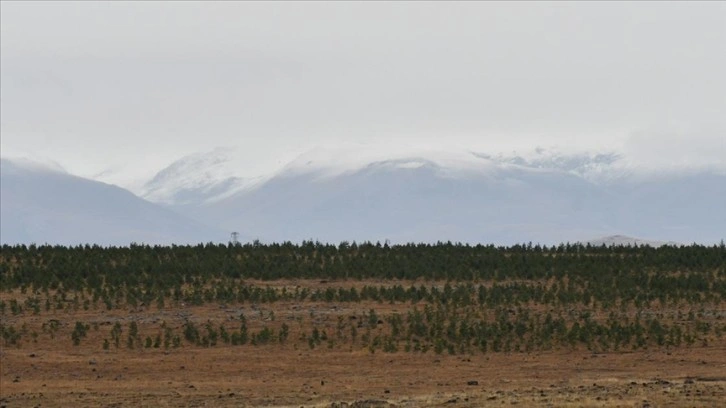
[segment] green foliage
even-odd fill
[[[540,280],[567,275],[577,283],[584,281],[606,282],[622,293],[630,289],[647,288],[659,292],[676,286],[695,300],[695,295],[711,289],[715,277],[702,271],[725,270],[726,250],[721,246],[609,247],[596,247],[568,244],[550,247],[523,245],[501,247],[445,243],[384,246],[370,243],[335,246],[316,242],[304,242],[298,246],[290,243],[274,244],[172,246],[168,247],[136,245],[125,247],[77,246],[3,246],[0,255],[0,290],[27,288],[76,290],[88,289],[93,297],[113,306],[119,301],[132,305],[156,305],[163,308],[172,292],[185,284],[245,278],[267,280],[286,278],[335,279],[412,279],[469,281]],[[185,299],[191,303],[244,301],[267,302],[279,300],[280,293],[268,288],[247,288],[241,291],[226,286],[210,291],[198,286]],[[358,291],[327,288],[313,295],[317,301],[357,301]],[[412,294],[398,285],[383,292],[370,293],[369,298],[382,297],[396,301],[415,298],[423,293]],[[455,286],[444,290],[442,295],[462,304],[472,300],[469,292],[457,292]],[[598,289],[580,292],[579,302],[602,301],[603,293]],[[11,313],[22,314],[22,305],[10,300]],[[661,297],[657,292],[643,297],[644,301]],[[715,291],[722,294],[726,288],[721,281]],[[672,271],[683,271],[679,275],[659,276]],[[126,287],[123,293],[108,293]]]
[[[256,345],[262,345],[270,343],[274,339],[275,335],[273,330],[266,326],[257,333],[252,335],[251,344]]]
[[[289,327],[287,324],[283,323],[280,330],[279,335],[279,342],[282,343],[286,342],[289,336]]]
[[[76,322],[73,332],[71,334],[72,341],[74,346],[79,346],[82,338],[85,338],[89,329],[90,329],[90,325],[80,322]]]
[[[726,326],[707,314],[714,309],[721,310],[726,299],[726,250],[725,246],[599,247],[565,244],[554,247],[523,245],[501,247],[445,243],[396,245],[392,246],[369,243],[342,243],[337,246],[308,241],[298,245],[289,243],[236,245],[156,246],[133,245],[128,247],[3,246],[0,252],[0,291],[20,293],[0,300],[0,316],[38,315],[100,308],[141,310],[174,308],[184,305],[255,304],[254,324],[249,329],[246,315],[240,314],[238,327],[228,321],[200,323],[186,320],[177,332],[165,325],[142,334],[136,321],[131,321],[126,332],[117,321],[104,341],[103,348],[119,347],[123,332],[128,348],[172,348],[186,346],[204,347],[279,344],[299,339],[315,349],[325,342],[331,348],[347,343],[374,351],[423,353],[522,352],[568,348],[580,348],[599,351],[703,345],[722,336]],[[306,328],[291,328],[266,305],[277,302],[316,302],[337,308],[340,303],[356,304],[365,301],[366,312],[327,321],[312,311]],[[340,288],[329,285],[279,288],[245,282],[278,279],[313,279],[338,281]],[[19,344],[24,330],[5,325],[2,333],[5,344]],[[71,334],[73,344],[81,345],[89,326],[78,321]],[[61,325],[55,318],[42,324],[42,332],[54,339]],[[397,311],[408,305],[399,315],[376,305],[393,304]],[[372,282],[386,280],[386,284],[352,284],[362,278]],[[662,316],[659,310],[677,310],[680,316]]]
[[[13,345],[18,346],[20,345],[20,340],[23,334],[14,327],[15,326],[10,326],[0,323],[0,334],[4,342],[5,346]]]
[[[122,331],[122,327],[120,322],[117,321],[111,330],[111,337],[114,342],[116,349],[118,349],[120,344],[120,339]]]

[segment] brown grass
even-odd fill
[[[129,406],[133,407],[246,406],[357,406],[446,407],[516,406],[692,407],[723,406],[726,399],[726,341],[720,339],[703,346],[595,354],[586,350],[533,353],[495,353],[463,355],[370,352],[365,348],[340,342],[330,349],[324,343],[312,351],[298,336],[310,327],[299,325],[296,318],[333,328],[339,316],[360,315],[374,307],[379,315],[410,310],[411,304],[281,302],[257,306],[243,305],[168,308],[160,311],[153,307],[141,311],[105,310],[42,312],[38,315],[3,316],[3,323],[40,333],[35,343],[26,333],[20,346],[3,346],[0,350],[0,406],[11,407]],[[235,318],[244,311],[251,331],[266,325],[277,329],[284,321],[292,327],[288,344],[201,347],[185,345],[178,349],[126,349],[123,336],[120,349],[103,350],[101,346],[115,321],[123,322],[125,331],[130,320],[138,321],[142,337],[155,334],[162,319],[179,333],[184,317],[200,323],[210,320],[236,325]],[[78,346],[73,346],[69,336],[76,321],[98,324]],[[62,324],[54,340],[39,328],[50,319],[58,319]],[[307,285],[311,282],[276,282],[272,286]],[[275,311],[275,321],[268,320],[269,311]]]

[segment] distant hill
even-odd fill
[[[580,156],[572,158],[503,158],[470,153],[425,152],[410,156],[400,155],[390,159],[332,150],[303,155],[274,176],[211,200],[171,202],[170,207],[190,217],[221,228],[237,230],[266,241],[317,239],[322,241],[361,240],[401,242],[422,242],[451,241],[508,244],[531,241],[548,244],[583,241],[599,236],[624,235],[658,237],[664,241],[717,243],[726,229],[726,179],[724,175],[709,172],[647,178],[631,177],[626,170],[611,166],[616,159],[613,155]]]
[[[600,246],[604,245],[609,246],[645,246],[658,247],[666,245],[673,246],[683,245],[673,241],[665,242],[667,241],[647,240],[620,235],[613,235],[583,242],[585,244],[589,244],[593,246]]]
[[[87,243],[105,245],[127,245],[132,242],[155,244],[186,243],[197,243],[211,240],[222,241],[228,236],[226,232],[190,220],[170,210],[142,199],[122,188],[74,176],[57,169],[31,162],[2,158],[0,162],[0,240],[3,244],[26,243],[43,243],[73,245]]]
[[[619,164],[617,154],[565,155],[538,152],[532,156],[492,156],[475,152],[411,151],[396,152],[319,149],[304,154],[275,173],[250,179],[239,173],[243,166],[229,150],[217,149],[210,152],[183,157],[142,184],[141,199],[122,188],[70,175],[56,168],[2,160],[2,242],[99,243],[127,244],[132,241],[154,243],[183,243],[207,241],[227,241],[230,231],[240,231],[240,240],[285,241],[319,240],[325,242],[356,241],[491,243],[505,245],[528,242],[553,245],[565,242],[589,242],[594,245],[692,243],[714,244],[723,240],[726,228],[726,175],[712,171],[652,174],[645,177]],[[628,237],[650,237],[653,241]]]
[[[150,180],[144,183],[139,192],[141,196],[150,201],[162,204],[184,205],[189,204],[199,204],[222,199],[259,182],[260,178],[248,178],[237,176],[236,174],[234,149],[218,148],[211,152],[193,154],[179,159],[159,172]]]

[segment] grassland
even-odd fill
[[[59,249],[4,248],[0,261],[2,334],[0,354],[0,406],[293,406],[348,407],[491,406],[722,406],[726,398],[726,304],[724,292],[723,248],[715,247],[695,258],[684,248],[654,255],[648,249],[604,255],[596,250],[578,256],[579,261],[605,270],[611,276],[590,276],[588,271],[570,266],[542,267],[542,252],[525,254],[524,266],[508,269],[507,259],[521,257],[510,248],[500,259],[499,270],[458,276],[383,277],[366,271],[353,278],[319,271],[314,278],[276,272],[272,278],[218,266],[220,273],[207,273],[197,264],[173,280],[175,267],[154,272],[141,263],[119,277],[117,271],[95,272],[79,265],[99,254],[108,256],[85,265],[122,265],[112,251],[86,248],[67,258],[75,261],[59,269]],[[291,271],[272,256],[258,258],[261,268]],[[245,248],[231,248],[222,257],[244,262]],[[125,253],[123,259],[152,259],[163,266],[163,259]],[[385,275],[386,264],[372,262],[370,252],[364,258]],[[545,253],[548,258],[566,257],[560,252]],[[289,257],[304,266],[308,257]],[[170,284],[162,284],[158,276],[166,276]],[[683,259],[682,265],[668,259]]]

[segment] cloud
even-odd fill
[[[644,130],[635,132],[625,140],[622,151],[629,165],[647,172],[675,172],[709,170],[713,170],[722,172],[726,171],[726,130],[712,129],[695,129],[691,130]]]
[[[611,3],[575,4],[471,2],[447,3],[275,3],[229,2],[201,3],[87,2],[69,3],[9,2],[2,5],[0,77],[2,150],[21,150],[54,158],[72,173],[90,175],[112,170],[152,174],[180,157],[220,146],[239,146],[244,153],[244,175],[255,176],[285,162],[285,157],[320,146],[342,143],[375,143],[383,147],[437,148],[454,145],[466,149],[491,152],[532,149],[538,146],[559,146],[563,150],[624,150],[640,166],[722,165],[726,161],[717,131],[703,135],[682,131],[668,121],[696,129],[712,122],[716,129],[725,129],[726,59],[723,52],[725,3]],[[631,134],[632,129],[660,129]],[[693,146],[693,137],[706,139]]]

